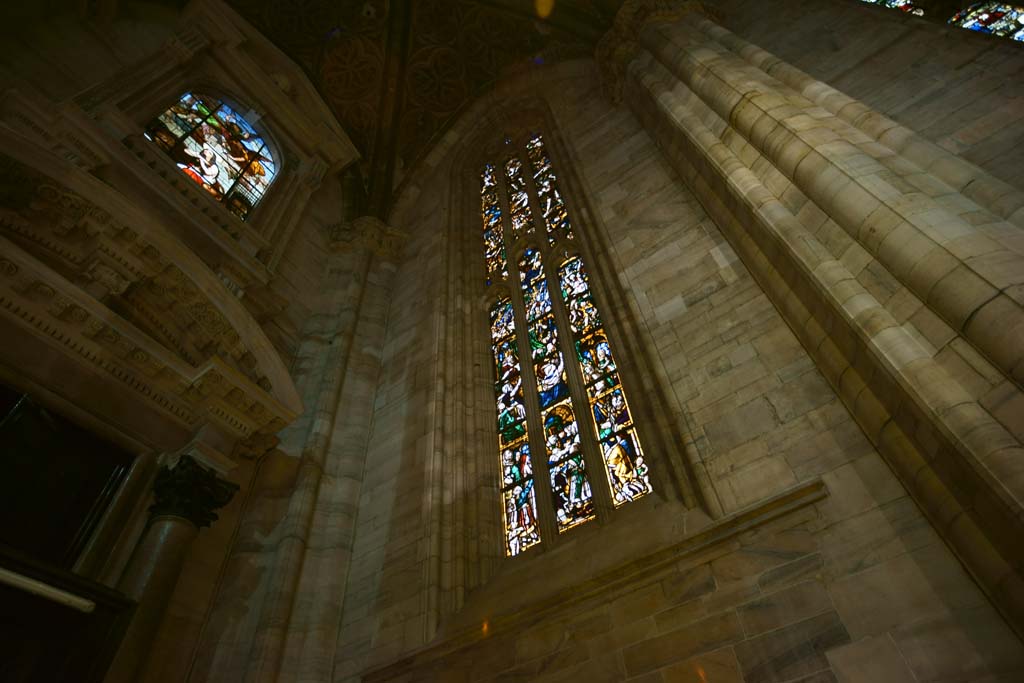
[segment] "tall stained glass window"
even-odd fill
[[[984,2],[974,4],[959,12],[950,19],[949,23],[968,29],[1024,42],[1024,7],[1020,6],[996,2]]]
[[[168,154],[182,172],[243,220],[256,205],[275,178],[277,167],[265,141],[247,121],[229,105],[215,98],[187,91],[176,103],[150,123],[144,135]]]
[[[924,16],[924,9],[909,0],[863,0],[861,1],[871,4],[881,5],[889,8],[896,9],[918,16]]]
[[[514,153],[505,160],[503,177],[499,179],[492,163],[481,170],[481,204],[486,285],[504,284],[490,307],[491,339],[496,381],[495,386],[498,441],[507,556],[516,555],[541,542],[541,529],[547,524],[559,534],[598,517],[595,486],[605,487],[614,508],[652,492],[647,464],[623,385],[582,257],[578,252],[569,213],[541,134],[534,134],[524,144],[525,155]],[[551,505],[538,505],[535,478],[550,492]],[[511,229],[503,230],[503,206],[507,206]],[[534,215],[546,238],[537,237]],[[603,469],[606,476],[591,477],[594,469]],[[524,155],[533,173],[524,173]],[[524,369],[520,360],[530,360]]]

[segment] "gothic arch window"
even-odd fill
[[[219,99],[201,93],[185,92],[178,100],[147,126],[144,136],[166,152],[182,172],[241,219],[245,220],[264,195],[277,174],[277,165],[264,139],[248,121],[231,106]]]
[[[918,16],[924,16],[924,9],[909,0],[862,0],[862,2],[879,5],[889,8],[896,9]]]
[[[948,22],[964,28],[1024,42],[1024,7],[1010,4],[995,2],[982,2],[973,4],[954,15]]]
[[[485,164],[480,174],[485,286],[488,294],[503,502],[506,556],[514,556],[542,542],[545,527],[558,535],[597,518],[600,512],[596,497],[611,501],[612,510],[652,492],[648,468],[621,377],[573,225],[542,135],[533,133],[521,149],[507,139],[504,157]]]

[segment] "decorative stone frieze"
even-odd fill
[[[238,490],[238,485],[220,478],[213,468],[204,467],[189,455],[183,455],[173,467],[164,466],[159,471],[154,482],[154,494],[155,500],[149,511],[151,518],[168,515],[186,518],[198,528],[208,527],[219,518],[215,511],[227,505]]]
[[[195,257],[182,261],[138,226],[133,226],[46,175],[8,156],[0,160],[0,236],[5,260],[0,265],[0,312],[69,351],[71,356],[101,369],[190,430],[209,420],[242,439],[254,433],[271,433],[291,422],[299,406],[287,407],[269,375],[284,376],[281,369],[267,367],[276,359],[256,350],[255,322],[244,331],[224,313],[221,293],[197,282]],[[223,295],[237,301],[238,292],[224,288]]]

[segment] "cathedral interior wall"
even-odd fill
[[[686,175],[696,163],[666,133],[652,136],[651,102],[610,104],[594,61],[576,60],[510,77],[475,103],[406,179],[388,224],[402,234],[400,250],[370,248],[352,230],[338,179],[330,176],[306,207],[269,282],[249,310],[288,366],[305,409],[259,462],[241,461],[230,477],[243,488],[192,546],[141,680],[482,680],[517,676],[528,680],[918,681],[1017,680],[1024,672],[1022,643],[886,463],[786,313],[727,238],[746,229],[740,220],[725,226],[721,197]],[[662,414],[677,447],[651,455],[651,468],[688,470],[699,499],[693,506],[670,490],[574,531],[554,550],[543,546],[511,561],[501,557],[501,520],[489,356],[473,326],[486,326],[478,287],[479,223],[462,221],[465,144],[501,110],[529,98],[542,101],[557,134],[555,168],[571,168],[575,228],[621,293],[602,310],[649,360],[642,379],[665,390]],[[842,0],[720,0],[721,24],[1019,188],[1021,117],[1020,47]],[[876,260],[859,257],[858,283],[885,305],[962,391],[1019,442],[1023,421],[1019,387]],[[22,50],[6,74],[36,85],[57,106],[147,56],[170,32],[143,13],[117,25],[103,41],[72,25],[17,39]],[[840,226],[731,132],[720,136],[835,252],[851,246]]]
[[[673,418],[691,441],[663,458],[691,458],[710,483],[705,492],[726,518],[786,492],[823,480],[829,496],[759,531],[689,558],[683,550],[673,570],[607,589],[598,606],[572,603],[541,616],[526,608],[511,627],[500,629],[502,609],[519,580],[531,596],[559,553],[503,570],[469,595],[461,618],[441,616],[441,642],[369,677],[373,680],[519,675],[544,680],[648,678],[697,676],[700,669],[752,680],[906,678],[933,680],[1012,676],[1024,665],[1020,643],[917,507],[703,207],[701,197],[685,187],[663,157],[678,150],[659,148],[627,108],[607,105],[594,68],[575,65],[579,75],[524,78],[523,91],[539,92],[548,104],[598,220],[576,226],[580,232],[603,231],[611,248],[607,256],[627,293],[630,309],[612,315],[634,315],[648,332],[661,372],[679,407]],[[407,427],[386,437],[388,458],[379,461],[373,437],[367,470],[382,493],[362,502],[353,567],[368,559],[360,581],[355,570],[346,600],[336,674],[341,679],[423,647],[428,601],[405,583],[429,560],[429,505],[421,491],[437,473],[431,424],[399,418]],[[440,230],[451,207],[439,205],[450,175],[446,161],[421,167],[422,186],[412,183],[394,221],[410,214],[414,247],[397,274],[410,299],[395,298],[385,359],[389,380],[381,386],[376,431],[428,397],[420,361],[429,364],[436,353],[421,345],[422,334],[446,325],[417,295],[424,281],[438,287],[427,299],[442,296],[438,241],[425,232]],[[517,88],[500,89],[474,111],[516,103]],[[856,23],[847,33],[867,42],[878,28]],[[602,533],[606,541],[629,522],[612,519]],[[464,122],[440,146],[457,146]],[[445,642],[445,619],[462,629]],[[468,634],[466,614],[478,619],[476,638]],[[997,382],[970,386],[982,395]],[[483,627],[489,614],[495,623],[491,636]],[[872,70],[882,84],[893,75]]]

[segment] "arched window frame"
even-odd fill
[[[687,507],[695,507],[700,496],[683,453],[684,440],[666,408],[661,382],[655,377],[636,342],[635,318],[630,314],[613,264],[608,263],[609,251],[565,149],[549,116],[533,118],[534,125],[506,125],[503,132],[513,139],[512,147],[490,140],[460,166],[473,183],[460,182],[473,208],[471,235],[465,257],[470,272],[467,277],[477,309],[472,321],[487,361],[475,363],[486,377],[489,425],[488,429],[486,467],[494,473],[498,495],[489,502],[496,508],[502,505],[500,456],[496,429],[493,363],[489,317],[491,307],[502,297],[511,297],[515,309],[517,337],[526,333],[526,321],[518,261],[530,247],[540,250],[558,327],[559,349],[566,360],[566,374],[581,435],[581,445],[595,503],[596,519],[558,533],[542,433],[532,434],[542,425],[532,358],[520,356],[530,432],[529,438],[542,542],[508,559],[519,561],[525,557],[534,557],[622,518],[638,514],[666,499],[682,501]],[[614,506],[581,372],[576,359],[573,336],[559,286],[557,270],[571,256],[580,256],[587,271],[591,294],[600,313],[647,462],[653,492],[620,507]],[[513,149],[522,163],[535,231],[506,240],[509,277],[488,285],[480,210],[481,171],[486,163],[492,163],[499,174],[498,193],[505,233],[511,231],[508,188],[504,180],[504,164]],[[532,133],[542,134],[575,235],[571,241],[559,236],[553,245],[549,243],[525,143]],[[505,557],[505,529],[500,527],[498,537]],[[489,134],[500,141],[505,135],[492,128]],[[504,516],[499,513],[498,525],[504,525]]]
[[[265,116],[249,103],[246,98],[237,96],[231,89],[205,81],[201,81],[177,88],[174,95],[160,98],[145,109],[139,119],[144,130],[188,92],[215,98],[222,104],[226,104],[247,122],[259,135],[270,152],[276,168],[275,176],[258,202],[253,206],[244,220],[233,213],[225,203],[210,196],[208,192],[184,174],[168,153],[150,140],[146,140],[175,170],[189,182],[185,187],[190,187],[189,193],[194,197],[202,196],[205,202],[216,207],[216,212],[221,212],[235,222],[244,224],[247,232],[254,231],[259,233],[261,224],[266,222],[267,215],[275,212],[267,207],[275,202],[279,191],[291,169],[283,148],[276,139],[273,125],[264,122]],[[249,119],[252,113],[258,113],[256,121]]]

